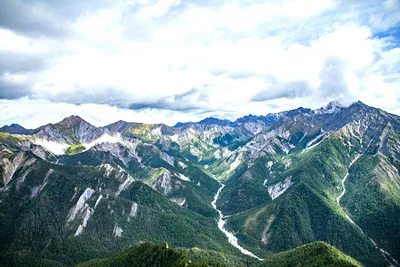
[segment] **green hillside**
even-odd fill
[[[310,244],[304,245],[292,250],[279,253],[268,258],[264,261],[256,266],[263,267],[290,267],[294,266],[299,267],[322,267],[320,266],[329,267],[361,267],[362,265],[358,262],[352,258],[346,255],[334,247],[324,242],[315,242]]]
[[[156,245],[148,243],[142,244],[125,250],[109,258],[89,261],[84,263],[78,264],[78,267],[90,267],[99,266],[104,267],[119,266],[123,267],[134,266],[150,266],[181,267],[188,266],[240,266],[271,267],[285,267],[298,266],[317,267],[321,266],[332,267],[361,267],[360,263],[324,242],[317,242],[305,245],[295,249],[277,254],[269,257],[263,261],[247,260],[227,255],[219,252],[196,249],[169,248],[167,244],[162,244]]]

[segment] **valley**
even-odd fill
[[[211,255],[228,266],[274,266],[273,260],[282,263],[284,259],[277,256],[285,253],[298,263],[307,261],[297,255],[321,249],[330,260],[341,259],[353,266],[398,266],[400,246],[399,224],[400,220],[400,117],[366,105],[359,101],[344,107],[335,101],[315,110],[302,108],[261,116],[248,116],[232,121],[210,118],[197,122],[179,123],[175,126],[119,121],[99,128],[76,116],[70,116],[57,123],[50,123],[29,131],[20,126],[4,127],[0,135],[0,170],[2,177],[0,184],[0,264],[32,260],[69,266],[104,257],[116,257],[125,249],[134,248],[167,253],[160,243],[179,249],[170,251],[185,260],[202,255]],[[146,241],[160,245],[141,247]],[[199,255],[193,256],[190,251],[199,249]]]
[[[218,190],[216,194],[212,203],[211,204],[216,211],[217,211],[219,215],[218,224],[218,228],[225,234],[228,239],[228,242],[233,246],[238,249],[242,254],[255,258],[259,260],[263,260],[262,259],[258,257],[251,252],[245,249],[238,244],[238,241],[234,234],[228,231],[224,228],[225,223],[225,219],[224,216],[221,211],[217,209],[216,204],[218,200],[219,196],[225,185],[221,184],[221,186]]]

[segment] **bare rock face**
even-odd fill
[[[12,179],[17,171],[23,169],[28,169],[36,160],[32,158],[28,159],[25,152],[21,151],[15,154],[14,154],[9,158],[4,157],[1,159],[0,164],[2,171],[3,182],[3,186],[6,187],[7,185]]]

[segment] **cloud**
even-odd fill
[[[286,98],[293,99],[297,97],[302,97],[311,95],[313,92],[308,83],[304,81],[293,81],[295,82],[290,82],[286,84],[273,84],[267,88],[258,93],[250,99],[254,101],[262,101],[271,100],[279,98]]]
[[[180,4],[180,0],[162,0],[164,1],[159,1],[153,4],[147,5],[139,11],[137,15],[140,19],[145,20],[153,19],[154,18],[158,18],[166,15],[171,8]]]
[[[3,1],[2,6],[0,9],[0,25],[4,28],[28,35],[38,35],[42,36],[46,35],[57,36],[68,31],[67,25],[64,25],[55,17],[53,12],[49,12],[47,5],[45,5],[35,1],[26,1],[16,0],[14,1]]]
[[[321,82],[319,89],[325,96],[336,97],[336,98],[348,93],[348,87],[344,75],[345,63],[339,58],[335,57],[331,57],[326,60],[324,65],[319,75]]]
[[[155,0],[85,1],[17,1],[6,1],[0,13],[0,99],[15,99],[8,104],[17,104],[20,98],[41,102],[58,103],[70,107],[90,105],[107,106],[144,114],[154,112],[190,118],[211,114],[232,118],[248,113],[261,114],[296,107],[300,104],[316,108],[336,98],[355,98],[386,109],[398,110],[396,99],[400,97],[400,59],[396,29],[400,22],[398,1],[388,0],[380,2],[373,1],[301,0],[269,1],[204,1],[198,2],[173,0],[159,1]]]
[[[162,123],[172,126],[179,121],[191,120],[195,121],[203,118],[203,113],[194,112],[184,113],[178,111],[166,110],[160,110],[152,108],[145,108],[138,110],[134,110],[122,108],[105,104],[83,104],[79,105],[67,103],[53,102],[42,99],[33,100],[25,98],[10,100],[0,99],[0,108],[2,116],[0,118],[0,125],[4,125],[14,123],[18,123],[27,128],[35,128],[48,123],[55,123],[60,121],[64,118],[71,115],[78,115],[92,124],[98,126],[104,126],[120,120],[131,122]]]

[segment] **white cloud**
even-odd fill
[[[110,114],[136,117],[129,120],[155,122],[166,121],[170,124],[180,120],[189,120],[212,114],[232,118],[250,113],[261,114],[301,106],[315,108],[337,98],[359,99],[369,104],[393,111],[399,110],[397,102],[400,92],[400,51],[395,37],[378,38],[376,33],[390,28],[400,22],[400,9],[397,1],[389,0],[379,3],[371,1],[338,1],[330,0],[312,1],[296,0],[274,1],[236,1],[232,3],[194,4],[177,0],[162,1],[119,1],[113,6],[103,6],[87,10],[64,25],[70,25],[70,34],[64,38],[56,38],[22,34],[12,29],[0,29],[0,98],[13,98],[27,96],[31,99],[6,101],[9,113],[11,105],[23,103],[39,113],[41,106],[53,110],[56,104],[65,108],[56,117],[71,115],[72,111],[86,112],[99,123],[111,122]],[[16,66],[11,67],[10,57],[1,57],[10,54],[25,58],[12,64],[29,67],[21,70]],[[144,108],[139,111],[115,108],[111,105]],[[110,111],[105,114],[98,112],[90,112],[90,108]],[[41,68],[36,67],[38,59],[43,60]]]
[[[163,16],[167,14],[170,9],[175,6],[180,4],[180,0],[160,0],[155,3],[150,5],[145,6],[142,10],[139,11],[137,15],[140,19],[144,20],[148,20],[154,18],[158,18]]]
[[[35,128],[48,123],[55,123],[60,121],[64,118],[71,115],[78,115],[90,123],[96,126],[103,126],[121,120],[132,122],[163,123],[170,125],[174,125],[179,120],[183,121],[187,119],[196,120],[201,117],[195,115],[182,113],[174,111],[163,111],[151,109],[138,111],[131,110],[103,104],[86,104],[78,105],[66,103],[54,102],[42,99],[38,100],[33,100],[25,98],[15,100],[0,100],[0,107],[1,113],[0,124],[3,125],[14,123],[18,123],[27,128]]]

